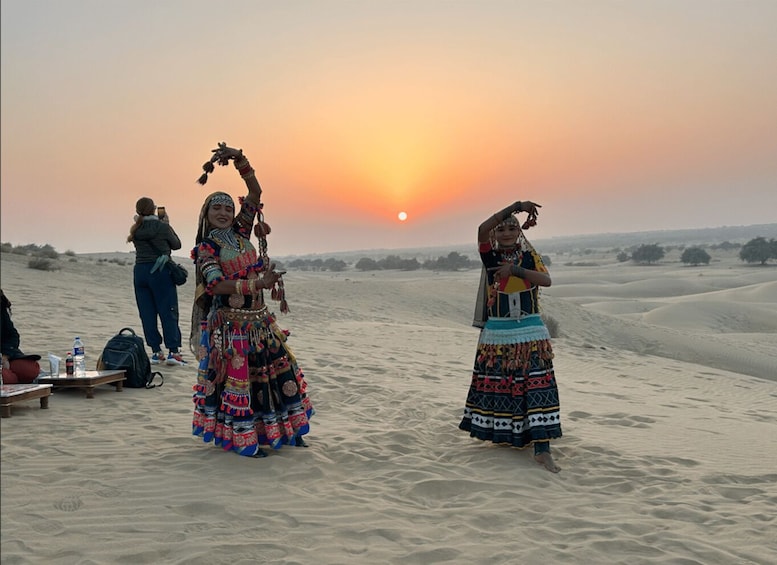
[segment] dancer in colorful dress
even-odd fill
[[[263,221],[260,186],[251,165],[239,150],[222,143],[214,150],[212,159],[203,166],[205,172],[198,181],[204,185],[215,164],[226,165],[233,161],[248,189],[248,196],[241,198],[238,214],[230,194],[216,191],[207,197],[201,210],[195,248],[192,253],[196,268],[197,287],[193,309],[191,346],[199,361],[197,382],[194,386],[193,434],[217,445],[245,456],[266,457],[260,446],[265,444],[277,450],[285,444],[307,447],[303,437],[308,431],[313,409],[306,392],[307,384],[294,356],[286,343],[288,333],[280,328],[264,300],[264,291],[269,290],[273,299],[279,300],[281,313],[288,311],[284,293],[282,274],[268,258],[266,238],[271,228]],[[259,240],[255,248],[250,239],[252,228]]]
[[[539,286],[550,287],[551,279],[539,255],[525,237],[515,214],[526,211],[529,215],[523,226],[524,230],[536,224],[539,204],[518,201],[508,206],[487,219],[479,226],[478,239],[483,272],[473,325],[481,327],[471,383],[465,405],[464,416],[458,427],[477,439],[520,448],[533,445],[535,460],[553,473],[560,471],[551,454],[549,440],[561,437],[559,398],[553,366],[553,355],[549,333],[539,314]]]

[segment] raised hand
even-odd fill
[[[204,172],[198,179],[197,182],[202,185],[206,184],[208,178],[208,174],[212,173],[215,169],[214,164],[217,163],[221,166],[224,166],[228,165],[230,160],[240,160],[243,156],[242,149],[237,149],[227,146],[226,142],[217,143],[217,148],[212,150],[213,154],[209,161],[203,164],[202,168]]]
[[[241,158],[243,156],[242,149],[237,149],[227,146],[226,142],[218,143],[218,148],[211,150],[214,154],[210,162],[218,162],[218,164],[224,166],[228,164],[229,160]]]

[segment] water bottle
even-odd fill
[[[80,337],[76,336],[73,345],[73,355],[75,374],[76,377],[86,377],[86,369],[84,345]]]

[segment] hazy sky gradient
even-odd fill
[[[322,1],[294,2],[167,0],[2,0],[2,146],[2,242],[51,244],[61,252],[132,251],[126,240],[137,197],[149,196],[166,208],[186,250],[193,246],[199,209],[207,193],[222,188],[237,197],[246,191],[234,168],[218,168],[205,188],[194,183],[217,141],[244,148],[263,186],[266,218],[272,227],[271,256],[360,249],[433,246],[474,242],[479,222],[513,200],[531,199],[544,205],[532,238],[579,234],[777,223],[777,2],[772,0],[530,1]],[[410,219],[400,224],[397,212],[406,211]]]

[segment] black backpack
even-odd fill
[[[153,388],[164,384],[164,376],[158,372],[152,372],[149,359],[146,354],[143,340],[130,328],[125,327],[121,330],[107,342],[97,363],[97,370],[123,369],[126,375],[123,386],[130,388]],[[162,381],[158,384],[153,384],[153,380],[157,375]]]

